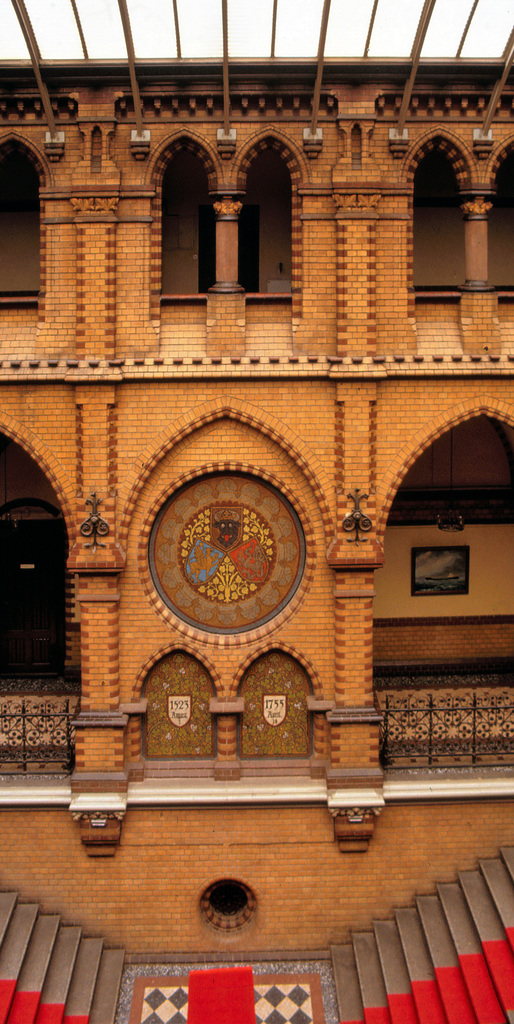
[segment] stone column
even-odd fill
[[[216,284],[209,289],[207,300],[206,341],[206,355],[213,357],[221,357],[225,355],[240,357],[245,353],[245,291],[238,283],[238,219],[242,204],[232,195],[221,192],[219,200],[213,204],[216,215]]]
[[[462,293],[460,304],[460,321],[463,349],[476,354],[486,353],[497,354],[501,349],[501,337],[498,318],[498,301],[495,289],[488,284],[488,226],[487,215],[492,205],[487,199],[483,191],[475,192],[461,205],[465,222],[465,282],[461,289]]]
[[[464,202],[461,206],[464,215],[465,227],[465,279],[464,289],[475,291],[491,290],[488,284],[488,228],[487,215],[492,206],[491,202],[486,201],[484,195],[475,195]]]
[[[230,294],[243,292],[243,288],[238,283],[238,224],[242,203],[231,195],[223,194],[214,204],[214,208],[216,216],[216,284],[208,291],[216,293]]]

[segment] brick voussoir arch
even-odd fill
[[[307,658],[294,646],[285,642],[277,641],[270,638],[247,656],[237,670],[230,692],[230,697],[236,697],[246,673],[252,665],[265,655],[274,651],[288,655],[296,661],[306,673],[315,696],[323,696],[323,687],[318,674],[311,661]]]
[[[380,504],[380,496],[383,495],[382,507],[377,522],[377,539],[385,529],[391,505],[403,478],[412,465],[427,448],[452,427],[481,415],[491,416],[514,427],[514,405],[487,395],[480,395],[469,399],[449,408],[424,426],[419,428],[397,453],[384,478],[384,486],[377,489],[377,504]]]
[[[487,164],[487,170],[489,177],[489,183],[491,188],[495,188],[496,184],[496,176],[503,161],[514,152],[514,134],[508,140],[503,139],[491,154]]]
[[[425,156],[432,151],[437,150],[445,155],[451,164],[455,173],[459,187],[464,188],[471,186],[472,170],[475,164],[472,152],[450,131],[438,127],[434,127],[415,140],[406,155],[403,164],[403,171],[408,180],[412,181],[417,168]]]
[[[307,481],[316,498],[323,522],[327,544],[332,540],[335,530],[332,516],[326,496],[330,486],[326,473],[313,452],[287,425],[271,414],[260,415],[255,407],[248,403],[241,403],[222,397],[182,415],[167,431],[162,432],[143,450],[135,461],[135,466],[143,467],[128,476],[125,484],[120,490],[120,497],[124,503],[120,524],[120,539],[122,544],[126,543],[131,518],[141,490],[152,472],[165,455],[187,437],[209,424],[226,419],[234,420],[251,427],[270,439],[279,447],[288,454]]]
[[[171,654],[178,652],[182,652],[196,659],[208,673],[217,695],[224,690],[221,677],[214,664],[203,654],[199,654],[197,645],[193,645],[187,638],[167,643],[154,652],[148,660],[142,665],[135,678],[133,687],[131,700],[136,701],[140,699],[143,691],[143,687],[150,672],[159,661]]]
[[[73,509],[75,492],[62,466],[43,441],[39,438],[34,433],[12,417],[3,417],[0,412],[0,432],[16,443],[35,461],[45,474],[55,491],[68,529],[69,538],[73,537],[74,525]]]
[[[216,190],[218,186],[218,181],[221,176],[221,167],[219,159],[215,151],[205,139],[189,130],[177,129],[176,133],[168,136],[160,145],[153,155],[147,170],[146,179],[148,185],[155,185],[160,188],[165,171],[173,157],[180,152],[187,151],[194,153],[201,161],[207,174],[209,190]]]
[[[27,158],[34,168],[38,176],[39,180],[40,188],[44,187],[52,182],[52,176],[49,165],[41,152],[30,142],[25,138],[12,131],[8,131],[5,135],[0,134],[0,163],[9,156],[15,153],[21,153]]]
[[[298,185],[310,179],[311,169],[301,150],[284,134],[278,129],[271,129],[267,128],[260,131],[247,141],[245,148],[234,168],[234,172],[238,188],[244,191],[246,187],[246,177],[252,162],[263,152],[270,150],[277,152],[285,162],[289,171],[293,185]]]

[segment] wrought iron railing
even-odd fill
[[[71,772],[74,766],[75,746],[75,735],[73,721],[75,710],[70,710],[70,700],[56,700],[52,701],[13,697],[8,700],[0,702],[0,771],[48,771]]]
[[[405,765],[416,767],[457,763],[470,765],[483,764],[514,764],[514,695],[506,690],[496,694],[465,694],[423,695],[403,694],[387,695],[380,708],[383,715],[381,730],[381,762],[386,767]]]

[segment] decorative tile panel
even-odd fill
[[[252,477],[233,474],[208,477],[184,487],[165,504],[155,521],[150,540],[150,567],[154,583],[165,604],[188,624],[216,633],[238,633],[259,626],[273,618],[292,598],[301,580],[305,558],[304,536],[298,517],[287,500],[272,486]]]
[[[148,700],[146,723],[146,758],[191,757],[212,757],[214,753],[214,735],[209,707],[209,702],[214,693],[210,677],[202,665],[193,657],[181,651],[177,651],[162,659],[151,671],[146,683],[145,694]]]

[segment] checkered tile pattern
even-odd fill
[[[293,983],[255,984],[255,1007],[257,1024],[313,1024],[313,1016],[310,987],[309,983],[300,980]],[[148,987],[144,993],[141,1020],[141,1024],[187,1024],[188,986]]]

